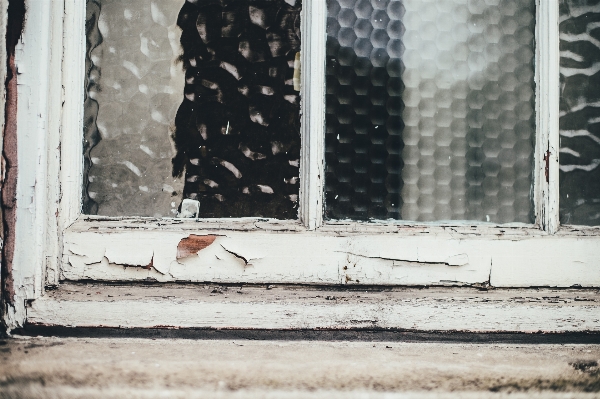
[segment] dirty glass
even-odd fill
[[[560,87],[561,91],[560,106],[560,222],[565,224],[586,225],[600,225],[600,60],[600,0],[560,0]]]
[[[109,216],[202,217],[233,217],[254,216],[296,219],[298,206],[300,141],[299,102],[300,0],[185,1],[181,0],[87,0],[86,92],[84,130],[85,175],[84,180],[84,213]]]
[[[495,222],[533,222],[533,210],[531,194],[535,132],[534,58],[535,0],[328,0],[327,41],[326,148],[326,217],[333,219],[397,219],[421,221],[468,220]]]

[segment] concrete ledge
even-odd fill
[[[200,398],[333,398],[369,398],[380,399],[403,398],[588,398],[597,397],[600,390],[600,345],[533,345],[430,343],[218,340],[86,339],[59,338],[22,338],[0,341],[0,398]]]

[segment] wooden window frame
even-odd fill
[[[302,136],[300,206],[298,221],[284,221],[254,218],[199,220],[100,217],[81,215],[81,188],[83,172],[82,139],[85,42],[85,0],[46,0],[28,9],[22,39],[15,54],[18,70],[18,170],[16,242],[12,270],[16,298],[4,316],[8,328],[21,326],[27,319],[27,304],[45,296],[46,288],[58,286],[63,280],[192,282],[331,285],[437,285],[446,286],[491,285],[497,287],[568,286],[600,287],[600,227],[558,226],[559,75],[558,0],[536,0],[536,141],[533,195],[536,222],[531,225],[464,222],[435,223],[323,221],[326,4],[325,0],[304,0],[302,19]]]

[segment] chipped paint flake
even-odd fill
[[[182,238],[177,247],[177,260],[189,257],[195,255],[200,251],[206,248],[212,244],[215,240],[217,236],[213,235],[199,235],[191,234],[186,238]]]

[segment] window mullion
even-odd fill
[[[325,0],[308,0],[303,3],[302,20],[302,87],[301,91],[302,103],[302,114],[301,118],[302,132],[302,148],[300,170],[301,185],[300,190],[300,218],[307,228],[314,229],[320,226],[323,220],[324,151],[325,119],[325,54],[327,6]]]
[[[559,164],[558,160],[559,150],[559,99],[560,95],[559,84],[559,6],[557,0],[539,0],[537,6],[537,65],[536,69],[537,79],[537,118],[538,132],[536,148],[535,167],[536,178],[535,183],[536,189],[534,195],[537,220],[541,228],[552,235],[559,229]]]

